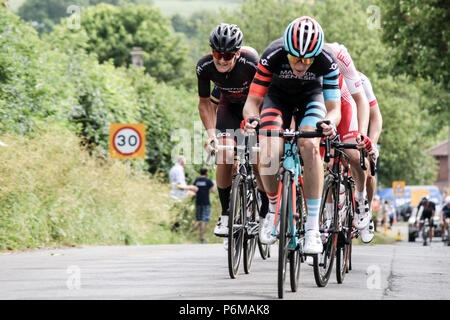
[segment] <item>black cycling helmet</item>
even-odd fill
[[[226,53],[234,51],[237,51],[241,48],[243,40],[243,34],[237,25],[231,24],[222,23],[213,30],[210,35],[210,45],[212,49],[221,53]]]

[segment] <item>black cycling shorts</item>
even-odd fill
[[[428,219],[430,227],[433,227],[433,221],[431,220],[432,212],[422,212],[421,219],[419,220],[424,221],[427,219]]]
[[[235,104],[231,103],[221,95],[218,106],[217,115],[216,125],[217,137],[234,136],[236,132],[240,129],[240,125],[243,119],[242,110],[243,112],[244,103],[240,104]]]
[[[296,130],[300,127],[309,126],[315,127],[317,122],[321,120],[325,117],[327,112],[324,102],[322,90],[313,90],[309,93],[289,100],[280,98],[277,94],[271,94],[271,90],[266,94],[261,111],[261,129],[268,130],[283,130],[289,128],[292,120],[292,116],[294,116],[295,126]]]

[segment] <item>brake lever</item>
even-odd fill
[[[363,170],[367,170],[366,163],[365,165],[365,160],[366,154],[363,149],[358,150],[360,151],[360,165]]]

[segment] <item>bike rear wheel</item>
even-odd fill
[[[245,185],[243,182],[243,177],[240,175],[236,175],[232,188],[230,214],[228,224],[229,229],[228,240],[228,264],[229,274],[232,279],[236,278],[242,255],[245,232],[246,200],[245,202]]]
[[[265,260],[270,257],[270,245],[264,244],[260,242],[259,235],[258,237],[258,242],[257,240],[258,246],[258,248],[262,259]]]
[[[316,283],[318,287],[325,287],[329,280],[333,266],[336,250],[338,233],[337,232],[338,201],[339,197],[338,193],[339,189],[335,187],[332,175],[326,175],[324,183],[324,187],[322,195],[319,217],[319,225],[321,230],[321,234],[323,246],[323,252],[314,256],[314,275]],[[334,206],[334,214],[328,213],[325,206],[326,200],[329,193],[331,193]]]
[[[284,287],[286,275],[286,270],[287,262],[289,258],[288,254],[289,254],[288,246],[289,242],[289,234],[288,236],[289,229],[288,225],[290,196],[291,182],[290,175],[290,171],[285,171],[283,175],[282,186],[281,200],[281,204],[280,209],[278,214],[279,224],[279,245],[278,268],[278,296],[281,300],[284,295]]]

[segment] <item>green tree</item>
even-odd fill
[[[425,105],[436,117],[436,121],[445,127],[450,117],[450,99],[449,86],[450,80],[448,67],[450,63],[450,57],[448,53],[448,47],[450,43],[448,21],[450,17],[450,7],[447,0],[425,0],[421,1],[413,0],[393,1],[379,0],[382,10],[383,24],[383,40],[394,48],[390,65],[390,69],[393,74],[403,73],[418,77],[428,78],[432,79],[435,85],[431,88],[433,96],[438,97],[435,103]]]
[[[435,141],[431,138],[434,134],[434,117],[430,115],[427,109],[422,107],[429,97],[423,94],[423,89],[432,86],[431,82],[419,79],[414,80],[410,77],[402,75],[395,77],[388,75],[383,75],[383,77],[373,76],[371,80],[383,117],[383,129],[380,141],[380,167],[379,174],[380,182],[383,186],[390,187],[393,180],[404,180],[408,185],[432,183],[435,178],[435,165],[433,157],[427,154],[426,150],[432,146]]]
[[[178,84],[184,81],[186,55],[188,51],[183,37],[174,33],[169,20],[162,15],[160,10],[146,6],[139,6],[128,4],[121,7],[102,4],[87,8],[83,11],[81,29],[71,30],[62,25],[63,30],[68,33],[75,33],[84,32],[87,36],[86,48],[87,52],[94,53],[98,56],[98,60],[102,63],[111,59],[116,67],[123,66],[129,66],[131,62],[130,50],[134,47],[141,47],[145,53],[144,58],[144,65],[148,73],[158,80]]]
[[[50,32],[55,24],[59,23],[61,18],[68,17],[71,13],[68,9],[74,5],[82,7],[94,6],[100,3],[108,3],[114,5],[122,5],[127,1],[119,0],[28,0],[19,8],[18,13],[24,21],[32,22],[34,27],[41,33],[46,33]],[[137,0],[128,0],[128,2],[134,2]]]
[[[394,47],[396,52],[394,69],[414,76],[429,77],[437,83],[443,83],[448,87],[450,80],[448,67],[450,64],[450,57],[448,53],[450,38],[448,23],[450,16],[450,7],[448,1],[442,0],[404,0],[400,1],[378,0],[382,7],[383,27],[383,39]]]
[[[56,120],[66,119],[71,106],[77,103],[73,96],[74,86],[64,78],[65,66],[60,62],[66,57],[59,52],[51,50],[46,43],[42,42],[33,28],[20,21],[19,17],[5,10],[0,10],[0,62],[0,132],[11,131],[26,133],[39,121],[45,118],[52,118]]]

